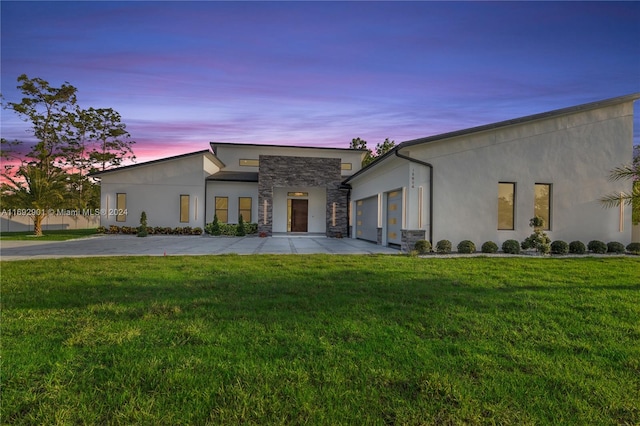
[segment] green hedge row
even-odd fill
[[[595,240],[590,241],[587,245],[579,241],[574,241],[568,244],[561,240],[556,240],[551,243],[550,248],[552,254],[562,255],[570,253],[573,254],[584,254],[588,251],[595,254],[613,253],[618,254],[623,254],[626,252],[633,254],[640,255],[640,243],[631,243],[626,246],[619,242],[610,242],[606,244],[603,242]],[[447,240],[439,240],[434,248],[428,240],[418,240],[414,246],[414,250],[419,254],[425,254],[433,252],[440,254],[446,254],[451,253],[452,243]],[[523,245],[529,247],[529,245],[511,239],[503,242],[502,247],[502,252],[509,254],[519,254]],[[473,253],[477,250],[473,241],[465,240],[459,243],[457,247],[458,253]],[[498,245],[490,240],[482,244],[481,249],[481,253],[496,253],[498,250]]]

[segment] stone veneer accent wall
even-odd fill
[[[342,183],[341,170],[341,158],[327,158],[259,155],[258,206],[258,232],[272,235],[273,219],[273,188],[280,187],[284,188],[293,187],[321,187],[326,189],[326,233],[328,237],[348,237],[348,206],[347,191],[339,189]],[[336,222],[334,227],[332,222],[333,206],[334,201],[336,205]],[[264,203],[266,199],[267,205],[267,218],[265,224],[264,215]]]
[[[426,230],[402,230],[401,241],[401,252],[410,252],[414,249],[415,243],[419,240],[425,240]]]

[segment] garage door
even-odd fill
[[[374,242],[377,242],[378,208],[378,196],[368,198],[356,201],[356,237],[362,239]]]
[[[387,244],[394,244],[401,245],[402,212],[402,190],[398,190],[387,193]]]

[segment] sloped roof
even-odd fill
[[[407,141],[401,143],[357,172],[346,179],[344,183],[348,182],[352,179],[360,175],[385,159],[393,155],[400,150],[409,147],[453,138],[457,137],[506,127],[575,113],[585,111],[606,107],[622,103],[634,101],[640,99],[640,92],[579,105],[526,116],[465,129],[430,136]]]
[[[203,150],[159,159],[131,165],[119,167],[114,169],[91,173],[89,176],[95,177],[99,177],[103,175],[115,172],[119,172],[124,170],[128,170],[144,166],[147,166],[175,160],[189,157],[199,155],[207,155],[213,161],[221,164],[219,160],[207,149],[208,150]]]

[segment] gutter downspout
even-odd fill
[[[407,156],[399,153],[399,149],[395,149],[395,155],[400,158],[425,166],[429,168],[430,177],[429,198],[429,242],[433,245],[433,166],[429,163]]]

